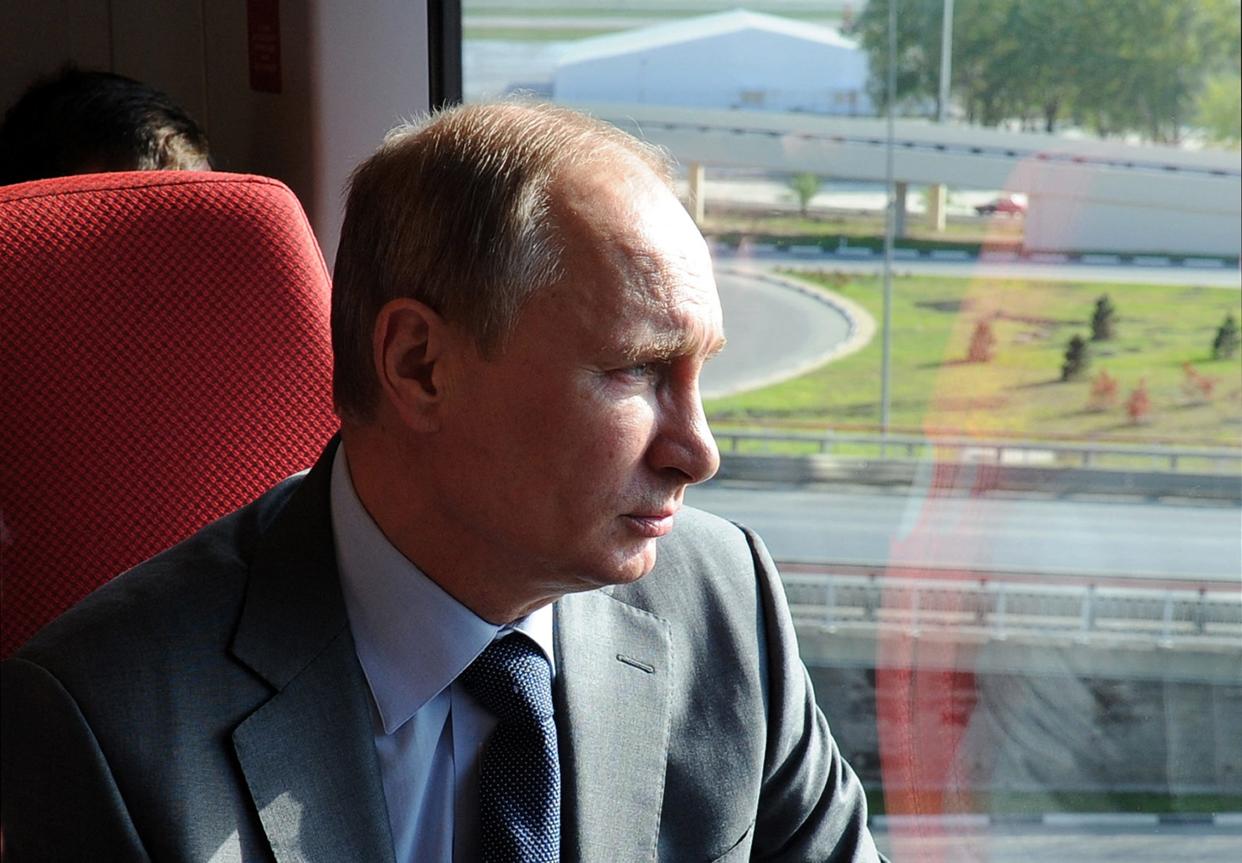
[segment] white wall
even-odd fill
[[[1188,207],[1165,206],[1158,209],[1096,201],[1086,198],[1035,195],[1031,195],[1025,230],[1025,244],[1028,249],[1075,252],[1105,251],[1150,254],[1166,254],[1238,255],[1242,226],[1242,218],[1235,214],[1204,212]]]
[[[760,30],[747,30],[565,64],[555,71],[553,94],[557,101],[609,101],[716,108],[739,108],[843,114],[872,112],[865,93],[867,70],[865,53]],[[854,92],[853,101],[844,97]],[[753,94],[761,94],[757,103]]]
[[[331,265],[336,247],[346,178],[356,163],[376,148],[389,127],[429,107],[426,8],[424,0],[311,0],[279,3],[283,89],[280,93],[256,92],[250,88],[246,3],[166,0],[157,6],[145,0],[43,0],[0,4],[0,102],[6,108],[34,78],[53,72],[67,61],[132,76],[167,92],[206,128],[218,166],[224,170],[265,174],[285,181],[299,196]]]

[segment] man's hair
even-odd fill
[[[603,166],[635,158],[668,185],[671,167],[665,154],[605,123],[564,108],[532,102],[512,101],[450,108],[389,133],[380,149],[353,172],[335,267],[332,303],[335,403],[341,416],[361,423],[372,419],[380,390],[372,359],[372,330],[380,309],[399,296],[417,299],[472,337],[482,356],[492,359],[503,349],[527,298],[560,279],[563,245],[553,222],[550,194],[554,182],[567,168],[597,163]]]
[[[34,83],[6,113],[0,132],[0,184],[99,171],[148,170],[203,170],[211,167],[206,136],[196,123],[165,94],[137,81],[114,73],[67,68],[51,78]]]

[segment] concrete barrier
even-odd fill
[[[985,262],[1011,263],[1019,261],[1020,257],[1018,253],[1013,251],[993,250],[989,250],[985,249],[979,253],[979,260]]]
[[[848,258],[869,259],[875,256],[875,251],[868,247],[852,246],[844,246],[836,248],[835,252],[837,257]]]
[[[929,468],[935,471],[937,487],[959,489],[964,492],[1013,491],[1065,494],[1109,494],[1151,498],[1172,497],[1228,501],[1242,504],[1242,477],[1192,473],[1114,470],[1068,467],[1064,468],[1014,465],[942,463],[931,465],[920,461],[848,459],[827,455],[800,456],[727,453],[721,455],[719,478],[796,484],[822,482],[887,486],[920,486],[926,484]]]

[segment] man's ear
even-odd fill
[[[443,360],[450,339],[445,322],[433,309],[414,299],[398,298],[387,303],[378,313],[373,332],[373,359],[383,401],[387,401],[406,425],[415,431],[435,431],[439,424],[439,409],[442,399],[445,374]]]

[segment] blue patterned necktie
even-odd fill
[[[545,656],[525,635],[515,634],[493,642],[459,677],[474,698],[500,720],[482,748],[479,776],[480,834],[483,863],[556,863],[559,859],[560,819],[560,775],[551,690],[551,668]]]

